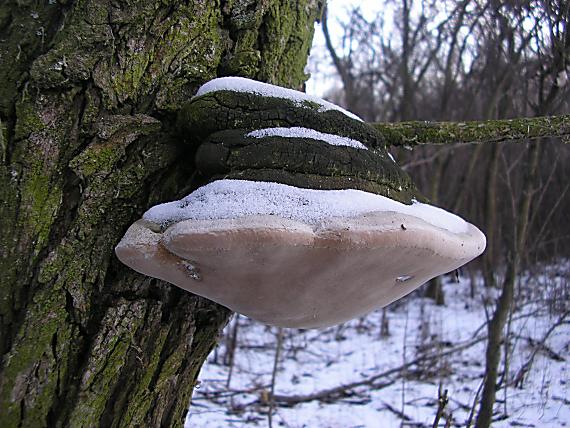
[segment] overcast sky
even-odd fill
[[[341,85],[336,76],[334,67],[331,65],[326,48],[324,38],[320,24],[315,24],[315,34],[311,51],[311,55],[307,70],[311,73],[311,77],[307,82],[307,93],[321,97],[336,84]],[[339,44],[342,36],[342,31],[339,21],[343,21],[347,19],[348,11],[355,7],[360,7],[363,15],[370,20],[374,16],[378,8],[377,3],[373,1],[359,0],[328,0],[328,21],[329,31],[334,44]]]

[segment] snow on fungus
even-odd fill
[[[356,190],[323,190],[303,189],[278,183],[235,180],[219,180],[202,187],[181,200],[153,207],[131,226],[115,250],[122,262],[141,273],[162,279],[267,324],[298,328],[320,328],[343,322],[389,304],[409,293],[433,277],[454,270],[481,254],[485,247],[485,237],[477,228],[445,210],[422,203],[406,205],[382,196]]]
[[[263,96],[277,98],[287,99],[293,102],[301,108],[308,103],[313,103],[319,105],[319,111],[336,110],[351,118],[362,122],[361,118],[339,106],[317,97],[298,91],[253,80],[241,77],[224,77],[211,80],[202,85],[198,90],[195,97],[199,97],[206,94],[221,91],[228,91],[252,93]]]
[[[248,137],[261,138],[275,136],[287,138],[304,138],[326,142],[326,143],[331,145],[352,147],[358,149],[369,150],[366,146],[357,140],[332,134],[324,133],[308,128],[298,127],[291,127],[289,128],[281,127],[275,128],[265,128],[252,131],[245,135]]]

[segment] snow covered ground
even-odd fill
[[[282,330],[282,345],[274,387],[275,401],[272,419],[274,427],[431,427],[438,408],[438,389],[448,390],[449,401],[445,411],[451,414],[453,426],[468,426],[474,402],[480,391],[485,361],[486,319],[497,292],[476,285],[472,298],[469,278],[460,278],[458,283],[448,277],[444,286],[447,306],[439,307],[416,293],[390,306],[386,312],[389,336],[381,336],[382,310],[377,311],[364,318],[324,330]],[[554,427],[570,426],[570,366],[567,361],[570,348],[570,262],[556,267],[544,267],[538,275],[525,275],[518,286],[516,307],[508,326],[508,376],[501,375],[493,426]],[[232,427],[267,426],[271,381],[279,332],[277,328],[264,326],[240,315],[228,325],[218,347],[203,368],[186,424],[187,427]],[[236,350],[230,376],[231,342],[238,322]],[[525,368],[532,359],[530,369],[525,373]]]

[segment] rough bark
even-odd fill
[[[228,310],[154,279],[146,278],[117,263],[112,250],[130,223],[155,203],[180,197],[195,186],[192,135],[186,136],[190,144],[182,144],[173,121],[178,108],[205,81],[220,75],[241,75],[300,89],[315,22],[322,6],[317,0],[224,1],[220,2],[138,1],[119,2],[88,0],[38,2],[9,0],[0,5],[0,340],[0,422],[1,427],[114,426],[182,426],[199,369],[228,319]]]

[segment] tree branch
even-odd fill
[[[565,142],[570,142],[570,115],[494,120],[459,122],[442,122],[414,121],[390,123],[371,123],[370,125],[381,132],[386,139],[387,146],[410,146],[439,144],[474,143],[526,142],[530,140],[549,137],[561,138]]]

